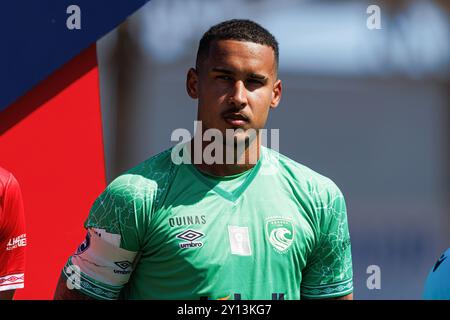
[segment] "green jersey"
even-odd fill
[[[86,295],[104,299],[280,299],[327,298],[347,295],[353,291],[351,251],[344,197],[337,186],[329,179],[268,148],[262,147],[260,159],[252,169],[234,176],[218,177],[203,174],[192,164],[173,164],[170,149],[151,158],[114,180],[94,203],[85,225],[89,232],[85,241],[67,263],[64,273],[70,280],[72,267],[77,266],[81,276],[80,290]]]

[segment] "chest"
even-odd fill
[[[305,266],[307,258],[315,243],[317,236],[314,231],[314,222],[306,206],[301,205],[297,200],[280,194],[274,196],[268,195],[262,196],[249,192],[241,197],[236,201],[229,201],[212,192],[202,195],[201,199],[192,202],[192,196],[186,197],[185,201],[170,201],[178,205],[163,207],[156,217],[148,241],[147,255],[149,259],[158,263],[163,263],[188,266],[190,268],[210,268],[215,265],[218,269],[226,266],[230,269],[246,266],[270,264],[271,268],[277,268],[281,270],[287,266],[295,266],[298,271]]]

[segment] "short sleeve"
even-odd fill
[[[78,290],[85,294],[97,299],[117,299],[122,288],[126,285],[137,261],[138,254],[141,249],[148,226],[156,187],[153,181],[144,178],[138,175],[126,174],[114,180],[96,200],[91,209],[85,224],[87,231],[87,236],[74,255],[70,257],[63,271],[71,286],[78,286]]]
[[[153,180],[146,179],[139,175],[127,174],[118,178],[111,183],[95,202],[85,223],[85,228],[93,228],[102,229],[111,234],[115,234],[120,236],[120,247],[126,250],[135,251],[139,251],[149,223],[150,215],[155,198],[157,186]]]
[[[350,240],[345,200],[341,192],[335,184],[330,182],[324,192],[319,192],[320,198],[316,208],[319,215],[318,222],[319,231],[318,234],[319,239],[308,260],[305,268],[302,273],[301,293],[301,297],[307,299],[331,298],[348,295],[353,292],[351,247]]]
[[[0,227],[0,291],[12,290],[24,287],[25,261],[26,238],[25,219],[22,195],[20,187],[13,175],[11,175],[5,186],[3,194],[1,216],[2,223]]]

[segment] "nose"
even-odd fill
[[[234,85],[233,90],[229,98],[229,103],[240,109],[245,107],[247,104],[247,99],[246,90],[245,86],[243,82],[239,80],[240,81],[236,81]]]

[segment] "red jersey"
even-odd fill
[[[24,211],[21,191],[17,181],[13,175],[0,167],[0,291],[8,290],[12,290],[24,287],[25,255],[26,239]]]

